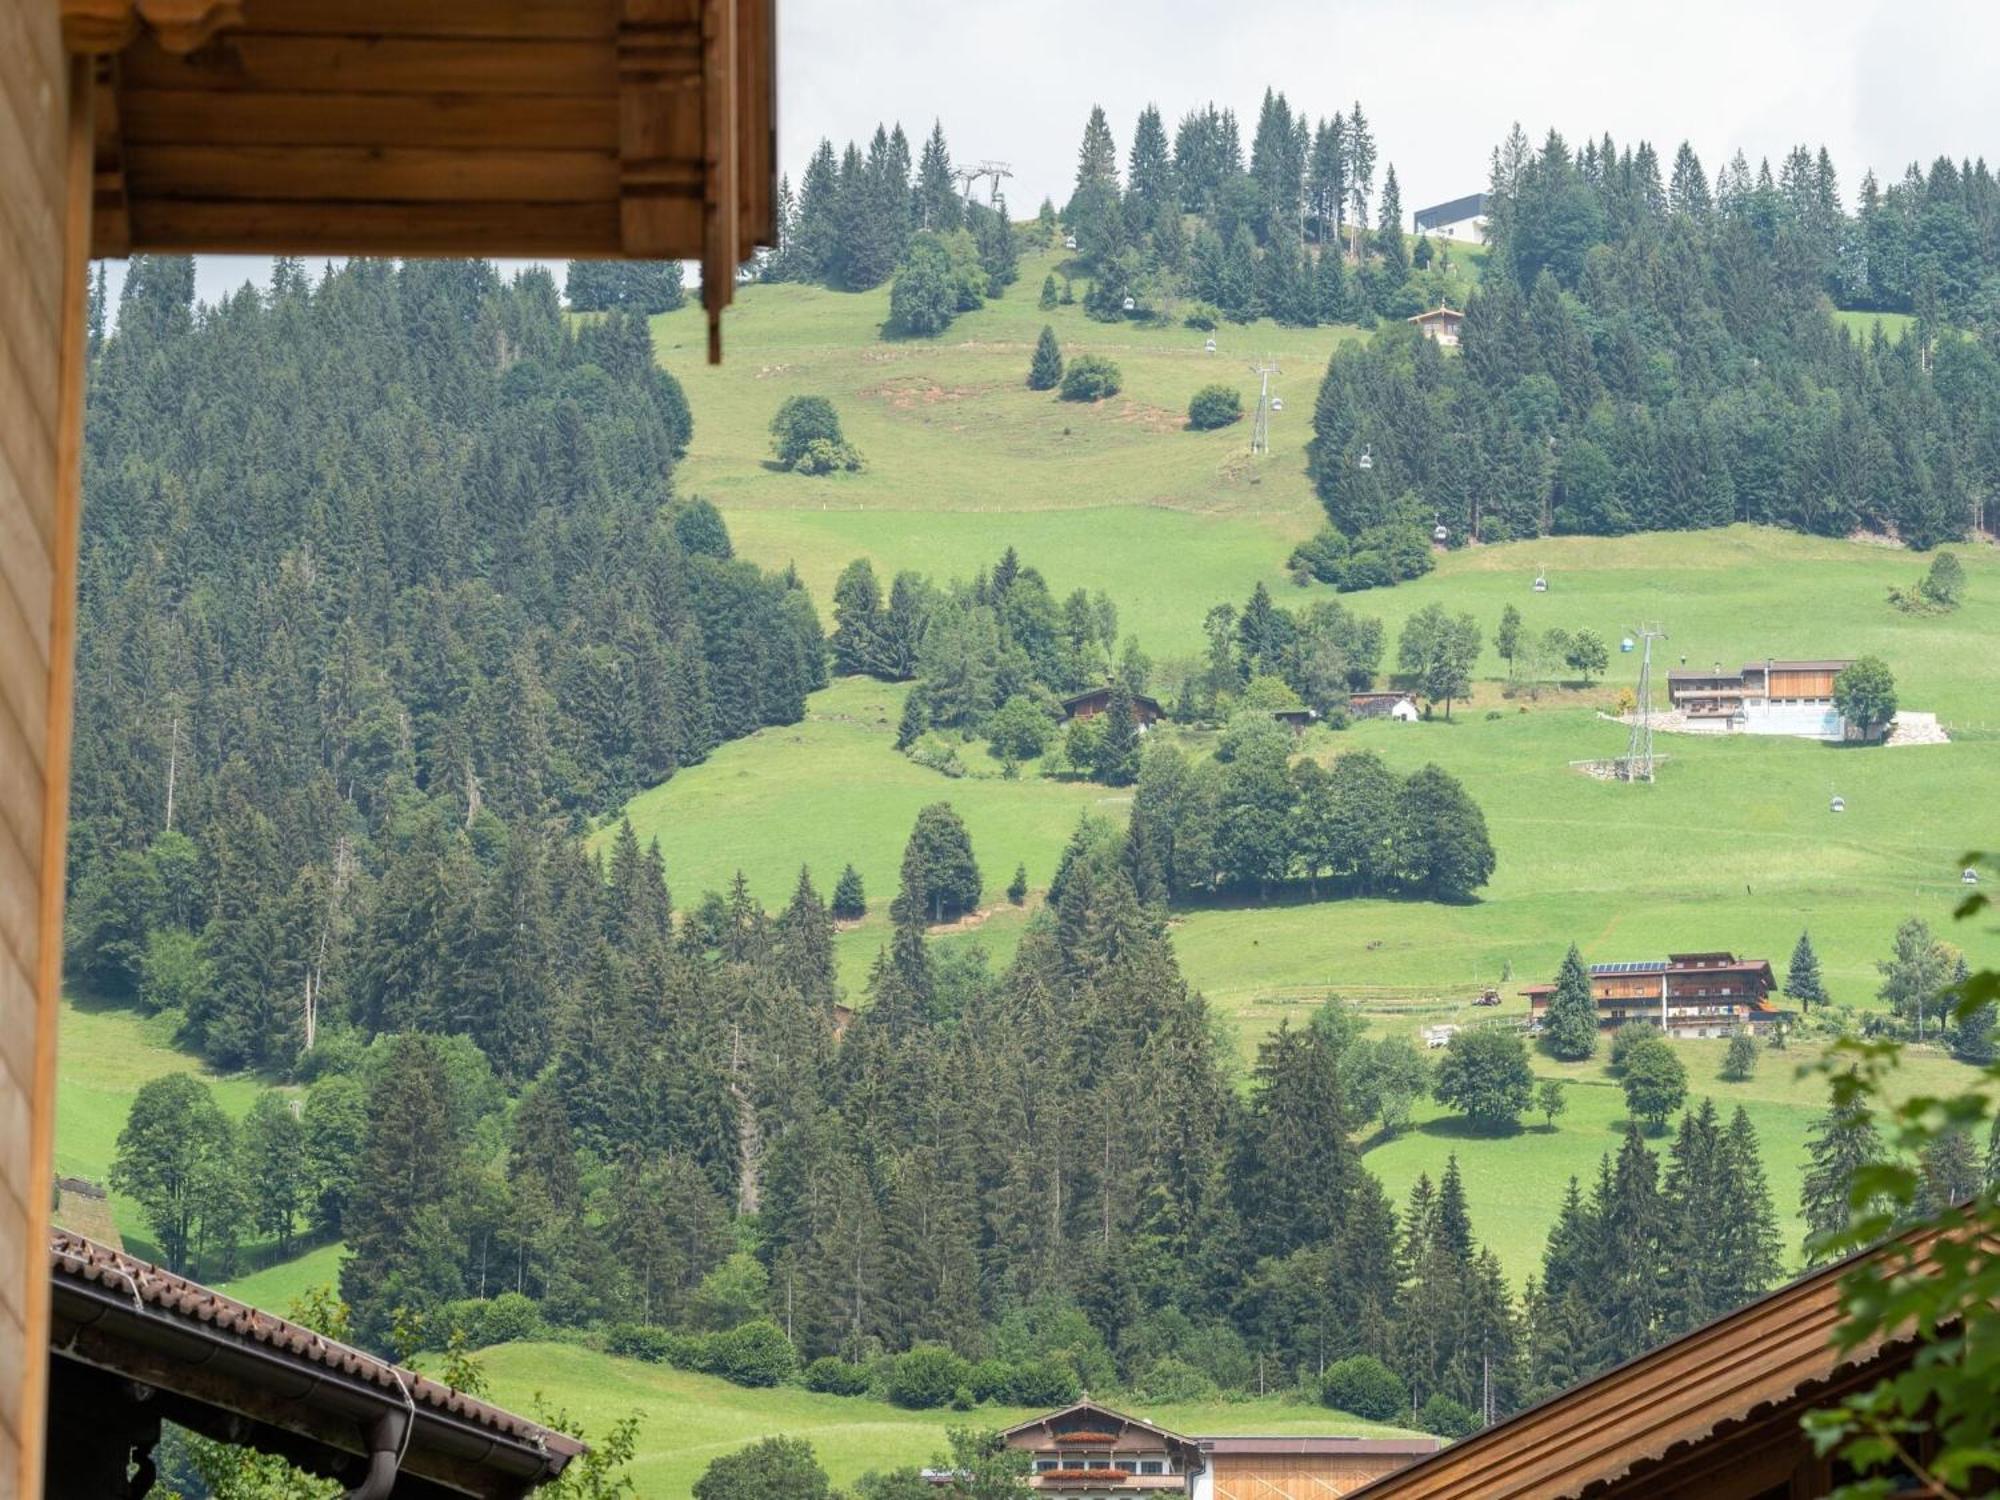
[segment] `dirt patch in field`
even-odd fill
[[[863,396],[882,400],[894,410],[905,411],[963,401],[974,394],[973,388],[965,386],[944,386],[921,375],[895,378],[863,390]]]
[[[1150,432],[1163,433],[1177,431],[1186,424],[1181,415],[1159,407],[1127,400],[1121,403],[1115,418],[1122,423],[1141,426]]]
[[[784,374],[792,370],[793,366],[788,363],[760,366],[755,378],[759,380],[770,378]]]

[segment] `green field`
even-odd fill
[[[1548,1230],[1572,1174],[1588,1194],[1602,1154],[1616,1154],[1626,1127],[1624,1096],[1601,1055],[1593,1061],[1569,1065],[1535,1054],[1537,1076],[1565,1079],[1567,1109],[1550,1131],[1539,1116],[1528,1116],[1519,1132],[1505,1137],[1477,1137],[1431,1102],[1419,1106],[1413,1129],[1366,1152],[1365,1160],[1394,1198],[1404,1200],[1420,1172],[1436,1180],[1448,1154],[1458,1155],[1475,1231],[1499,1255],[1514,1286],[1538,1271]],[[1689,1075],[1690,1101],[1712,1098],[1725,1125],[1738,1104],[1745,1106],[1759,1137],[1766,1175],[1780,1222],[1787,1272],[1801,1270],[1804,1227],[1797,1212],[1810,1125],[1825,1106],[1825,1082],[1815,1073],[1800,1074],[1816,1052],[1803,1045],[1761,1055],[1755,1075],[1744,1082],[1724,1082],[1718,1077],[1727,1043],[1719,1040],[1676,1043]],[[1910,1093],[1963,1089],[1974,1074],[1934,1049],[1909,1054],[1898,1087]],[[1649,1142],[1664,1161],[1672,1139],[1670,1133]]]
[[[797,1388],[749,1390],[707,1377],[556,1344],[509,1344],[481,1355],[495,1399],[517,1410],[531,1408],[541,1392],[597,1435],[628,1413],[640,1414],[640,1456],[632,1470],[639,1494],[659,1500],[680,1500],[715,1456],[774,1433],[808,1439],[835,1485],[849,1484],[866,1471],[927,1464],[945,1449],[947,1427],[1005,1427],[1036,1412],[986,1406],[969,1413],[905,1410],[876,1400],[814,1394]],[[1195,1405],[1143,1405],[1142,1416],[1188,1435],[1245,1434],[1397,1435],[1405,1431],[1277,1397],[1249,1401]]]
[[[1259,579],[1278,585],[1290,547],[1316,529],[1320,515],[1302,471],[1313,396],[1332,348],[1360,330],[1223,324],[1215,355],[1204,352],[1205,334],[1179,326],[1093,323],[1078,305],[1038,308],[1039,287],[1060,256],[1024,257],[1020,283],[934,340],[881,341],[888,289],[853,295],[794,285],[744,287],[728,316],[726,364],[705,365],[702,316],[694,306],[654,320],[660,359],[683,383],[696,420],[692,445],[675,478],[680,492],[706,496],[724,512],[741,554],[774,566],[794,562],[824,607],[841,566],[864,554],[885,574],[908,566],[942,578],[971,575],[1011,543],[1059,590],[1104,588],[1120,605],[1122,624],[1156,654],[1195,648],[1201,617],[1186,601],[1245,597]],[[768,422],[779,404],[794,393],[830,396],[867,465],[862,473],[810,478],[769,468]],[[1266,356],[1281,366],[1273,388],[1286,405],[1271,421],[1272,455],[1252,462],[1246,424],[1205,434],[1183,430],[1188,398],[1205,383],[1227,381],[1255,400],[1248,363]],[[1122,394],[1098,405],[1064,403],[1023,383],[1034,343],[1044,323],[1054,326],[1068,355],[1087,350],[1115,358],[1125,378]]]
[[[169,1025],[161,1018],[146,1019],[132,1008],[69,995],[62,1006],[58,1046],[58,1088],[55,1157],[56,1173],[106,1184],[133,1096],[146,1082],[171,1071],[191,1071],[211,1086],[223,1111],[240,1120],[267,1083],[251,1074],[218,1075],[175,1046]],[[157,1254],[137,1204],[115,1192],[110,1198],[114,1220],[129,1249],[148,1258]],[[253,1240],[244,1244],[241,1260],[245,1266],[260,1266],[275,1247]]]

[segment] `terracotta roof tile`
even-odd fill
[[[53,1277],[95,1284],[171,1316],[205,1324],[307,1362],[391,1391],[401,1386],[416,1403],[526,1443],[574,1456],[585,1449],[581,1442],[496,1406],[466,1395],[449,1386],[231,1298],[201,1284],[66,1229],[51,1234],[50,1267]]]

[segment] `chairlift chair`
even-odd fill
[[[1536,593],[1547,593],[1549,586],[1545,575],[1538,573],[1533,581],[1532,590]]]
[[[1206,353],[1213,354],[1217,351],[1217,344],[1215,338],[1211,336],[1205,340],[1204,348]]]
[[[1127,295],[1123,300],[1123,310],[1129,313],[1136,310],[1137,306],[1136,300],[1132,295]]]
[[[1282,398],[1274,396],[1271,400],[1270,408],[1273,413],[1282,412],[1283,408],[1283,403]]]
[[[1067,250],[1075,250],[1078,244],[1076,236],[1072,234],[1066,236],[1064,240],[1064,245]]]
[[[1975,886],[1980,882],[1977,872],[1974,868],[1968,867],[1961,872],[1961,883],[1970,886]]]
[[[1620,648],[1622,653],[1630,654],[1635,648],[1635,642],[1633,638],[1628,635],[1622,638]]]
[[[1833,813],[1844,813],[1846,806],[1844,798],[1835,793],[1830,799],[1829,810]]]
[[[1365,446],[1357,461],[1357,467],[1365,471],[1372,470],[1373,466],[1372,452]]]
[[[1440,522],[1435,524],[1432,534],[1434,542],[1441,544],[1447,543],[1449,536],[1449,529]]]

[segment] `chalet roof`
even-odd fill
[[[374,1406],[416,1416],[405,1464],[420,1477],[427,1466],[449,1474],[487,1465],[506,1478],[494,1482],[492,1493],[519,1494],[526,1484],[554,1478],[585,1446],[574,1438],[222,1294],[201,1284],[65,1229],[51,1233],[48,1255],[54,1299],[55,1350],[84,1364],[125,1374],[166,1391],[180,1390],[183,1376],[199,1400],[275,1427],[325,1440],[323,1407],[337,1409],[346,1417]],[[486,1489],[460,1487],[453,1491],[481,1495]]]
[[[1060,706],[1066,710],[1100,699],[1108,699],[1114,690],[1113,685],[1105,684],[1060,699]],[[1164,713],[1163,707],[1157,699],[1144,693],[1130,693],[1130,697],[1135,707],[1144,707],[1155,713]]]
[[[1484,212],[1487,194],[1477,192],[1417,210],[1413,217],[1414,226],[1419,232],[1444,224],[1456,223]]]
[[[1436,1437],[1406,1438],[1373,1438],[1306,1435],[1264,1435],[1201,1437],[1198,1442],[1204,1452],[1224,1456],[1273,1455],[1296,1456],[1425,1456],[1436,1452],[1441,1444]]]
[[[1444,319],[1463,319],[1465,315],[1463,311],[1443,305],[1407,318],[1406,321],[1419,324]]]
[[[136,251],[701,259],[711,321],[730,297],[735,267],[775,237],[774,0],[58,0],[68,50],[96,58],[93,256],[122,257]]]
[[[1767,671],[1782,671],[1839,672],[1852,665],[1852,659],[1802,659],[1794,660],[1773,659],[1748,663],[1733,671],[1717,668],[1707,669],[1670,669],[1667,675],[1669,682],[1718,681],[1739,681],[1750,674],[1763,674]]]
[[[1674,1465],[1688,1463],[1704,1443],[1723,1442],[1800,1395],[1816,1396],[1839,1377],[1866,1370],[1871,1361],[1907,1353],[1911,1340],[1875,1341],[1843,1354],[1834,1348],[1841,1280],[1862,1260],[1925,1245],[1937,1232],[1914,1231],[1897,1241],[1812,1272],[1738,1310],[1599,1375],[1353,1493],[1374,1500],[1567,1500],[1602,1494],[1624,1480],[1638,1485],[1620,1494],[1699,1494],[1669,1481]],[[1797,1438],[1796,1417],[1789,1419],[1788,1437]]]
[[[1021,1435],[1043,1427],[1053,1428],[1073,1417],[1084,1417],[1106,1425],[1110,1431],[1119,1432],[1123,1429],[1135,1429],[1157,1437],[1170,1446],[1176,1445],[1191,1449],[1197,1446],[1196,1440],[1152,1423],[1086,1399],[1069,1406],[1017,1424],[1001,1433],[1003,1438]],[[1106,1430],[1102,1427],[1091,1430]]]
[[[1383,702],[1414,701],[1414,697],[1410,692],[1390,691],[1372,691],[1351,693],[1348,698],[1351,705],[1359,705]]]

